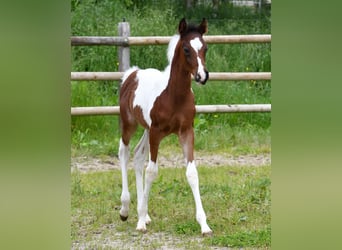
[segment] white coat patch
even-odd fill
[[[154,103],[156,99],[163,91],[167,86],[170,75],[171,65],[177,43],[179,42],[180,36],[175,34],[171,39],[168,46],[167,54],[169,63],[163,71],[156,70],[151,68],[142,70],[135,66],[127,70],[122,78],[123,82],[128,78],[130,74],[137,70],[136,80],[138,83],[137,89],[135,91],[135,97],[133,103],[133,108],[137,106],[141,108],[143,115],[144,119],[149,126],[151,126],[151,122],[150,112],[153,107]]]
[[[171,72],[167,70],[162,72],[156,69],[148,68],[150,69],[140,70],[137,73],[137,78],[138,84],[137,88],[135,92],[135,97],[133,103],[133,107],[139,106],[142,110],[144,119],[149,126],[151,126],[151,122],[150,112],[153,107],[154,103],[156,99],[162,92],[167,86],[169,77]]]

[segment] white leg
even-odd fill
[[[134,164],[136,176],[137,199],[137,209],[139,212],[139,207],[141,207],[143,196],[144,189],[143,186],[143,175],[144,163],[147,158],[147,155],[149,151],[149,145],[148,141],[149,139],[149,135],[148,130],[145,130],[144,134],[143,135],[135,149],[134,160]],[[152,221],[151,220],[147,213],[145,221],[147,225],[148,224]]]
[[[156,163],[150,160],[147,168],[145,174],[145,187],[143,197],[141,204],[142,205],[138,207],[138,222],[136,230],[144,232],[146,232],[146,225],[148,218],[149,220],[148,211],[148,199],[150,190],[153,180],[157,177],[158,171],[158,167]]]
[[[198,175],[195,163],[193,160],[192,162],[188,162],[186,173],[186,176],[190,186],[195,200],[196,208],[196,219],[200,225],[201,227],[201,231],[203,236],[210,235],[212,234],[212,231],[207,224],[206,220],[206,216],[202,205],[199,189],[199,184]]]
[[[119,152],[119,158],[121,167],[122,179],[122,191],[121,198],[122,206],[120,210],[120,217],[123,221],[127,220],[128,216],[130,199],[130,194],[128,188],[128,187],[127,166],[129,158],[129,146],[124,144],[122,140],[123,139],[120,139]]]

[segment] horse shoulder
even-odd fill
[[[167,83],[166,78],[164,72],[155,69],[149,68],[150,69],[140,70],[137,73],[137,77],[138,85],[135,91],[135,95],[133,105],[133,107],[140,107],[143,116],[146,123],[150,126],[152,122],[151,120],[150,113],[154,105],[155,101],[161,94],[166,87]]]

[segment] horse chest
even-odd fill
[[[177,105],[166,98],[164,100],[162,95],[158,98],[157,98],[152,109],[151,110],[150,115],[152,123],[151,126],[156,127],[161,131],[167,134],[176,133],[184,127],[192,126],[193,121],[195,114],[195,107],[193,102],[191,98],[184,102],[180,105],[174,106]]]

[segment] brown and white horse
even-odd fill
[[[122,220],[127,220],[130,200],[130,194],[128,189],[127,170],[129,155],[129,142],[138,125],[142,125],[145,129],[144,133],[135,149],[134,162],[136,177],[138,221],[136,229],[146,233],[146,225],[152,220],[148,214],[148,199],[151,186],[158,173],[157,158],[159,144],[164,137],[172,133],[177,134],[182,147],[187,166],[186,175],[194,196],[196,208],[196,218],[201,228],[202,235],[211,235],[212,231],[207,224],[200,196],[198,175],[194,159],[194,137],[193,124],[195,112],[194,96],[191,87],[192,74],[196,82],[204,85],[208,78],[208,72],[205,67],[205,58],[207,46],[202,37],[207,31],[207,20],[203,19],[199,26],[189,25],[183,17],[178,26],[179,35],[174,36],[169,44],[168,57],[170,64],[163,72],[155,69],[147,69],[143,70],[136,67],[131,68],[124,74],[120,94],[120,111],[122,135],[119,148],[119,156],[122,173],[122,187],[120,216]],[[143,185],[143,176],[144,162],[149,151],[149,162],[145,174],[145,182]]]

